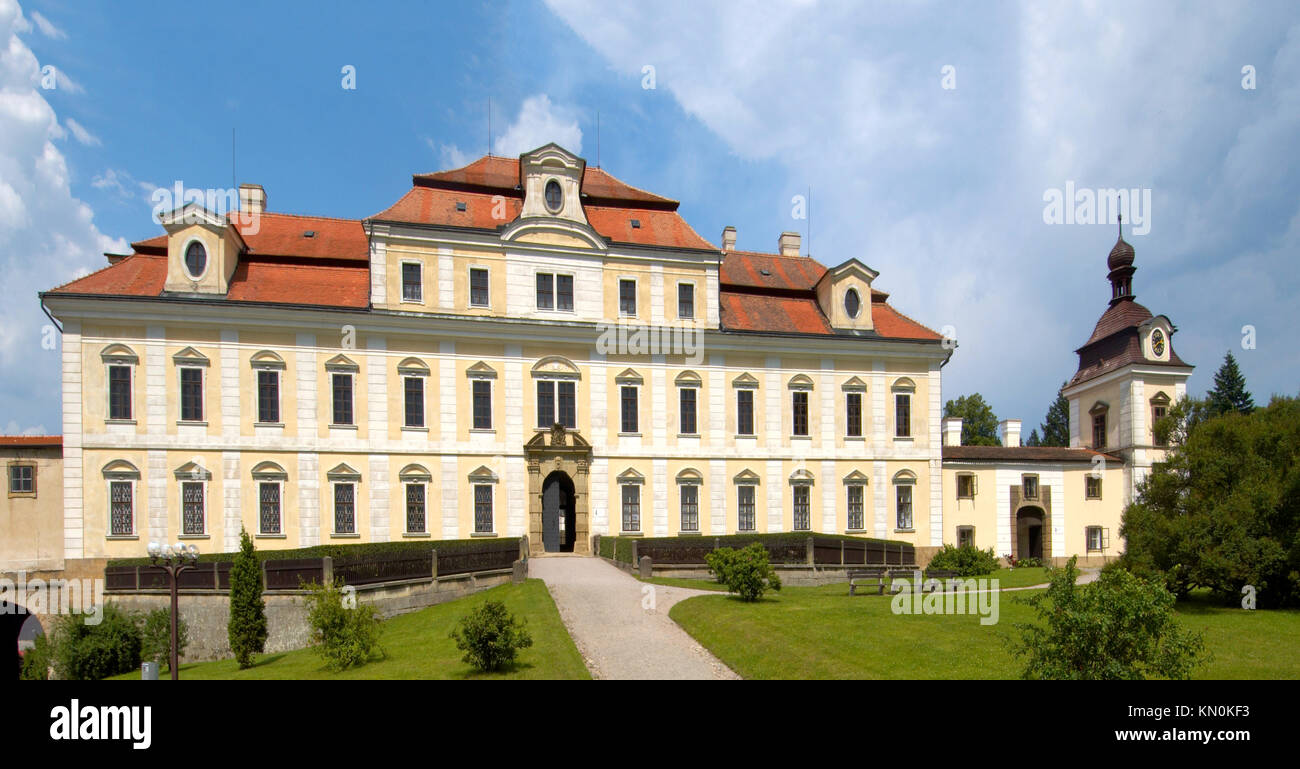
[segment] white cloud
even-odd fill
[[[456,144],[441,144],[426,136],[425,141],[429,148],[439,156],[439,170],[446,170],[464,167],[475,159],[460,149]]]
[[[152,194],[159,186],[150,182],[137,180],[129,173],[123,170],[108,168],[102,173],[92,177],[92,187],[104,191],[116,193],[120,197],[127,200],[140,199],[152,203]]]
[[[71,194],[68,165],[55,143],[63,134],[57,116],[39,88],[41,65],[19,35],[31,30],[14,0],[0,0],[0,134],[6,138],[0,145],[0,267],[6,278],[0,282],[0,416],[14,421],[5,428],[11,432],[23,432],[58,409],[57,396],[60,386],[60,354],[42,344],[49,336],[42,331],[50,323],[40,307],[36,292],[52,288],[103,264],[103,251],[122,252],[128,247],[124,240],[107,237],[94,226],[92,209]]]
[[[37,11],[32,11],[30,15],[32,20],[43,35],[52,39],[67,39],[66,33],[57,27],[45,17]]]
[[[1300,27],[1284,3],[1245,14],[1221,7],[1138,5],[1119,15],[1100,5],[889,5],[765,3],[760,14],[749,5],[673,0],[652,4],[613,4],[589,0],[548,0],[548,5],[634,89],[640,89],[644,65],[655,66],[657,84],[744,160],[761,159],[785,169],[785,183],[735,196],[727,206],[788,211],[790,191],[812,187],[816,257],[832,264],[854,256],[882,271],[877,284],[898,308],[934,328],[954,324],[961,347],[944,371],[945,398],[980,389],[1003,417],[1021,417],[1030,429],[1078,363],[1073,350],[1084,341],[1109,300],[1104,261],[1115,236],[1113,226],[1044,225],[1042,191],[1072,181],[1087,188],[1152,188],[1155,208],[1149,236],[1127,236],[1137,249],[1137,298],[1180,325],[1179,353],[1196,349],[1191,338],[1213,337],[1237,309],[1284,333],[1288,315],[1252,305],[1250,271],[1240,270],[1231,289],[1212,281],[1222,256],[1251,251],[1250,265],[1293,275],[1295,267],[1281,256],[1287,222],[1296,213],[1300,157],[1286,151],[1288,137],[1300,136]],[[740,232],[740,247],[771,250],[780,231],[807,227],[785,216],[760,233]],[[1200,366],[1190,390],[1206,387],[1221,354],[1185,358]],[[1294,379],[1279,356],[1259,365],[1263,381],[1289,382]],[[1241,90],[1241,65],[1260,67],[1260,91]],[[941,68],[955,66],[957,89],[941,88]],[[1204,286],[1216,285],[1214,310],[1207,310]],[[1189,290],[1172,293],[1174,278]]]
[[[553,104],[545,94],[538,94],[525,99],[515,120],[495,141],[494,148],[495,154],[508,157],[518,155],[549,143],[554,142],[575,153],[581,152],[582,134],[576,115],[572,110]]]
[[[79,143],[89,146],[97,146],[102,144],[101,140],[72,118],[67,118],[65,121],[68,129]]]

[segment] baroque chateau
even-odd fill
[[[384,211],[352,220],[275,213],[262,187],[243,185],[238,213],[219,214],[194,203],[161,216],[164,234],[137,243],[102,270],[40,294],[62,331],[62,463],[50,446],[5,445],[10,487],[0,569],[62,569],[80,561],[142,556],[149,541],[194,542],[204,553],[236,550],[242,526],[263,550],[355,541],[527,536],[531,552],[591,552],[591,535],[672,536],[808,531],[900,540],[922,549],[966,542],[1018,557],[1109,559],[1122,551],[1119,517],[1146,472],[1163,457],[1150,427],[1183,392],[1191,369],[1173,351],[1174,325],[1134,301],[1134,250],[1121,238],[1109,255],[1110,303],[1079,353],[1079,368],[1064,393],[1070,402],[1070,447],[1021,447],[1019,420],[1004,421],[1000,447],[960,446],[961,420],[942,420],[942,371],[957,345],[901,311],[875,270],[855,257],[828,266],[802,254],[799,234],[783,232],[774,252],[741,251],[729,226],[717,246],[690,228],[673,200],[632,187],[554,144],[512,158],[487,156],[461,169],[413,176],[411,189]],[[655,346],[635,343],[649,329]]]

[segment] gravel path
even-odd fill
[[[564,621],[594,679],[739,679],[737,675],[701,646],[667,616],[671,606],[688,597],[718,593],[643,583],[599,558],[580,556],[546,556],[529,559],[529,576],[543,579]]]

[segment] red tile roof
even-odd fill
[[[1134,363],[1153,366],[1189,367],[1178,355],[1169,339],[1169,361],[1155,361],[1147,359],[1143,351],[1139,331],[1139,326],[1154,317],[1148,309],[1130,298],[1125,298],[1109,306],[1097,323],[1088,341],[1076,351],[1079,357],[1079,368],[1066,386],[1071,386],[1103,375]]]
[[[0,436],[0,447],[61,447],[63,442],[61,435],[48,436],[40,435],[23,435],[19,436]]]
[[[721,325],[726,330],[820,334],[834,334],[815,298],[799,298],[721,291],[720,295]]]
[[[754,252],[733,250],[726,253],[720,272],[720,283],[726,285],[807,291],[811,291],[827,270],[824,266],[809,257],[801,256],[794,257]]]
[[[1087,448],[1047,447],[961,446],[942,446],[942,460],[955,460],[989,462],[1005,461],[1010,462],[1091,462],[1094,456],[1102,456],[1109,462],[1123,464],[1122,457],[1092,450]]]
[[[369,306],[369,270],[352,267],[277,263],[273,262],[241,261],[232,277],[227,297],[229,301],[263,302],[363,309]]]
[[[418,186],[446,189],[465,189],[484,188],[498,192],[519,195],[520,170],[518,158],[485,156],[462,168],[439,172],[413,175],[413,183]],[[594,202],[621,202],[643,206],[665,207],[669,210],[676,210],[678,202],[629,185],[599,168],[587,166],[584,171],[581,191]]]
[[[256,217],[253,223],[245,225],[243,215],[231,217],[252,254],[258,256],[268,256],[339,260],[369,263],[368,238],[359,220],[340,219],[265,212]],[[306,236],[307,231],[314,234],[310,237]]]
[[[1135,327],[1153,317],[1152,313],[1144,306],[1130,299],[1126,299],[1115,303],[1108,308],[1099,319],[1089,339],[1085,344],[1086,346],[1126,328]]]

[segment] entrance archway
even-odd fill
[[[543,548],[545,552],[573,552],[576,539],[576,526],[575,491],[573,482],[565,472],[557,470],[549,474],[543,482],[542,501],[542,532]]]
[[[1033,506],[1028,506],[1018,509],[1016,516],[1016,534],[1017,558],[1031,558],[1044,559],[1045,553],[1045,525],[1046,516],[1043,509]]]

